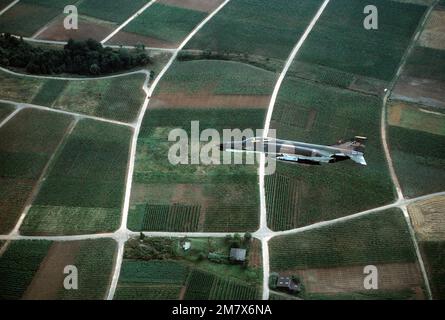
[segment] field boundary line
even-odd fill
[[[285,77],[295,58],[310,33],[318,21],[330,1],[331,0],[325,0],[320,7],[295,46],[291,52],[277,81],[274,88],[268,108],[264,128],[263,137],[267,138],[269,134],[271,120],[278,95]],[[267,208],[265,190],[265,163],[266,161],[265,154],[260,154],[259,177],[260,209],[260,228],[257,234],[270,233],[267,223]],[[263,300],[269,300],[269,268],[270,270],[268,247],[268,242],[261,239],[263,248],[262,252],[263,258]]]
[[[17,115],[17,113],[21,111],[23,108],[14,104],[15,108],[15,110],[8,115],[4,120],[0,122],[0,128],[2,127],[13,118]],[[1,99],[0,102],[3,102]]]
[[[2,15],[17,4],[20,0],[15,0],[2,10],[0,12],[0,16]]]
[[[144,11],[154,4],[157,0],[151,0],[150,2],[145,5],[129,18],[114,30],[114,31],[101,41],[99,42],[102,44],[106,43],[108,41],[112,38],[124,28],[132,21],[136,18],[140,16]]]
[[[28,74],[15,72],[0,66],[0,71],[16,76],[21,77],[40,79],[56,80],[71,81],[84,81],[103,80],[123,77],[130,76],[136,74],[144,74],[149,76],[149,71],[145,68],[143,69],[122,73],[107,76],[93,77],[57,77],[53,76],[35,75]]]
[[[0,99],[0,102],[12,104],[16,105],[18,110],[16,110],[17,112],[24,109],[37,109],[45,111],[63,114],[72,116],[76,118],[83,119],[89,119],[97,121],[104,122],[116,125],[129,127],[134,129],[134,125],[131,123],[120,122],[120,121],[109,119],[77,113],[75,112],[67,111],[33,104],[25,103],[14,102],[14,101]],[[0,128],[1,126],[3,124],[0,124]]]
[[[44,180],[47,176],[52,164],[58,156],[61,153],[66,142],[76,126],[79,120],[76,116],[70,123],[65,131],[63,136],[51,155],[41,173],[31,193],[27,198],[25,207],[18,220],[10,235],[20,235],[19,230],[31,207],[41,189]]]
[[[164,75],[173,64],[179,53],[196,33],[200,31],[204,25],[214,17],[220,10],[224,8],[226,4],[230,2],[230,0],[226,0],[214,10],[192,30],[192,32],[183,40],[178,48],[174,50],[172,55],[167,63],[154,80],[148,89],[149,75],[147,75],[147,79],[143,87],[146,93],[146,97],[138,118],[133,135],[131,146],[129,165],[127,172],[125,194],[123,209],[122,210],[121,225],[118,232],[128,232],[127,225],[131,193],[135,163],[138,139],[143,120],[149,104],[151,96]],[[113,280],[109,289],[109,294],[107,298],[108,300],[112,300],[116,289],[120,272],[120,266],[116,266],[113,275]],[[122,261],[122,257],[117,257],[118,261]],[[123,256],[123,251],[120,252]]]

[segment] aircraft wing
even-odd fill
[[[302,162],[311,162],[318,163],[322,162],[325,163],[329,163],[331,159],[330,157],[310,157],[298,155],[299,156],[295,155],[283,154],[282,155],[278,155],[277,154],[276,159],[280,161],[293,162],[297,162],[295,163]]]

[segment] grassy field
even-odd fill
[[[155,3],[138,17],[125,27],[123,31],[134,33],[173,43],[178,43],[190,33],[196,25],[206,17],[206,13],[178,7]]]
[[[387,116],[389,125],[414,130],[425,132],[437,135],[445,136],[445,113],[441,113],[439,109],[422,106],[399,101],[392,101],[388,106]]]
[[[115,22],[120,24],[128,19],[132,15],[144,6],[148,2],[145,0],[117,0],[113,1],[103,0],[83,0],[78,7],[79,12],[83,15],[85,15],[101,19],[107,21]]]
[[[379,8],[385,8],[385,10],[379,10],[378,30],[366,30],[363,25],[364,18],[363,9],[370,3],[365,0],[352,1],[344,0],[331,1],[303,46],[297,60],[312,64],[330,67],[341,71],[378,79],[386,81],[390,81],[394,75],[401,59],[427,7],[422,6],[385,0],[377,0],[372,3]]]
[[[40,79],[16,76],[0,72],[0,78],[2,89],[0,93],[0,99],[8,100],[16,102],[29,103],[67,111],[105,118],[125,122],[134,122],[137,116],[145,98],[145,94],[142,88],[146,77],[144,74],[137,74],[109,79],[93,80],[75,80],[71,81],[47,79]]]
[[[0,103],[0,122],[2,121],[10,115],[15,109],[14,105],[6,103]]]
[[[20,112],[0,129],[0,168],[0,214],[1,220],[0,229],[0,233],[9,232],[15,224],[17,219],[22,212],[27,201],[47,163],[63,137],[72,119],[68,116],[52,113],[30,109],[25,109]]]
[[[0,300],[17,300],[21,298],[30,284],[34,276],[38,270],[41,263],[45,257],[51,244],[51,241],[13,241],[8,247],[5,253],[0,258]]]
[[[407,225],[400,210],[392,209],[390,210],[311,231],[308,231],[293,235],[276,237],[270,241],[271,265],[271,270],[279,272],[292,269],[325,268],[358,265],[407,262],[416,262],[416,256]]]
[[[63,8],[72,2],[68,0],[53,0],[49,1],[41,0],[25,0],[19,2],[5,13],[0,20],[0,29],[1,31],[23,36],[31,36],[45,26],[46,24],[59,15],[63,13]]]
[[[239,0],[228,3],[190,42],[187,46],[188,49],[199,49],[223,52],[231,52],[282,59],[286,59],[292,48],[298,40],[315,14],[322,2],[317,0],[291,1],[280,0],[271,2],[266,2],[259,0]]]
[[[439,300],[443,300],[445,297],[445,241],[438,241],[436,242],[420,242],[420,246],[423,257],[424,258],[429,280],[432,289],[433,299]]]
[[[387,204],[394,199],[394,193],[381,143],[380,128],[381,102],[379,98],[350,91],[321,85],[287,76],[282,86],[272,117],[271,128],[276,129],[279,138],[325,145],[331,145],[342,139],[348,139],[358,135],[368,137],[365,157],[369,166],[363,167],[349,161],[317,167],[277,163],[276,175],[266,176],[266,193],[268,208],[268,226],[275,230],[285,230],[339,217]]]
[[[67,140],[63,148],[56,158],[34,203],[38,207],[31,210],[25,221],[24,226],[27,233],[89,233],[93,230],[100,232],[116,230],[119,220],[119,212],[122,204],[126,174],[130,139],[132,131],[128,128],[90,120],[80,120]],[[42,221],[52,221],[49,225]],[[89,208],[83,211],[78,207]],[[87,220],[82,220],[84,216]]]
[[[68,84],[63,92],[61,91],[52,107],[63,110],[75,112],[126,122],[131,122],[135,120],[141,107],[145,97],[142,87],[145,80],[145,74],[136,74],[133,75],[103,80],[72,81]]]

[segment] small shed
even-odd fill
[[[244,262],[246,259],[246,253],[247,253],[246,249],[234,248],[233,247],[230,251],[230,259],[233,261],[240,262]]]
[[[188,251],[191,247],[191,242],[189,241],[185,241],[182,246],[182,247],[184,251]]]

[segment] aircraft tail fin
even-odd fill
[[[365,142],[367,141],[367,137],[357,136],[353,138],[345,141],[341,141],[337,142],[338,143],[332,146],[336,147],[359,152],[363,154],[365,150]]]

